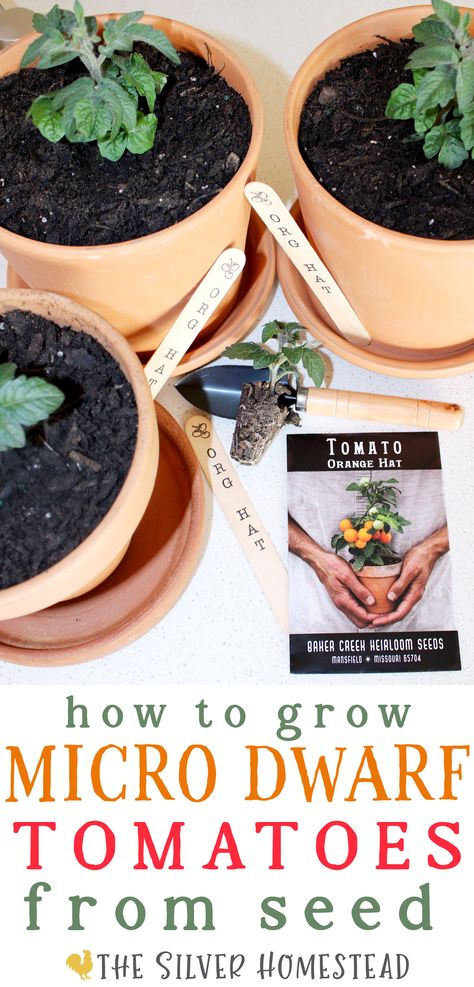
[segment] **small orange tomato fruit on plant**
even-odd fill
[[[358,535],[357,531],[351,527],[344,531],[344,535],[343,536],[346,542],[351,543],[357,542]]]

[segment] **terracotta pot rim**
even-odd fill
[[[413,14],[413,25],[420,17],[432,14],[432,6],[421,4],[410,7],[402,7],[380,11],[352,21],[332,34],[311,51],[299,68],[290,85],[284,105],[284,130],[288,152],[294,167],[300,171],[306,184],[318,186],[319,194],[328,208],[346,214],[348,221],[357,222],[363,231],[365,230],[369,236],[380,235],[380,230],[392,243],[406,243],[412,249],[438,251],[464,251],[469,250],[474,253],[474,240],[449,240],[427,238],[392,230],[363,217],[336,199],[314,176],[301,155],[298,142],[299,128],[302,109],[311,90],[322,75],[315,75],[310,87],[304,97],[298,116],[296,132],[292,122],[295,116],[295,105],[298,101],[300,81],[317,54],[321,54],[334,38],[343,37],[356,25],[364,23],[368,25],[377,24],[388,16],[393,17],[404,17],[409,9]],[[381,27],[373,32],[373,37],[384,32]],[[474,10],[463,5],[461,10]]]
[[[147,381],[138,358],[123,336],[100,316],[80,304],[53,293],[28,289],[0,289],[0,305],[5,312],[15,308],[17,302],[26,310],[35,311],[34,298],[58,305],[76,315],[84,324],[82,331],[87,331],[87,324],[93,324],[98,333],[93,336],[119,363],[133,390],[137,409],[137,428],[135,448],[128,472],[119,493],[102,519],[90,533],[69,553],[53,565],[34,576],[22,582],[0,590],[2,609],[15,602],[16,609],[22,601],[37,596],[45,582],[60,588],[60,594],[56,589],[54,602],[58,602],[70,593],[64,587],[71,561],[74,565],[85,554],[91,557],[103,547],[103,538],[108,528],[121,516],[125,504],[130,497],[139,498],[143,503],[142,515],[148,501],[142,482],[145,463],[148,463],[156,429],[156,419]],[[29,613],[42,608],[34,607],[23,612]],[[141,372],[133,374],[135,368]],[[75,592],[76,586],[70,591]],[[141,510],[141,504],[136,508]]]
[[[373,565],[365,565],[356,575],[369,578],[387,578],[398,575],[401,571],[402,567],[402,561],[381,566]]]
[[[52,256],[56,253],[60,256],[62,267],[69,259],[74,263],[75,256],[82,255],[86,252],[110,252],[122,249],[133,251],[134,245],[154,238],[165,237],[169,230],[190,228],[201,217],[204,210],[209,210],[216,204],[222,203],[226,194],[230,194],[238,179],[239,172],[250,159],[254,158],[256,168],[263,131],[263,107],[259,91],[249,71],[239,57],[226,45],[200,29],[181,21],[150,14],[145,14],[141,21],[148,23],[160,22],[166,34],[166,24],[174,25],[200,39],[212,49],[212,45],[218,44],[225,58],[234,64],[242,76],[246,77],[250,98],[247,103],[251,119],[252,129],[250,143],[245,157],[241,162],[237,171],[224,188],[207,203],[191,215],[164,229],[135,238],[110,244],[92,245],[66,245],[46,243],[14,232],[0,226],[0,230],[5,240],[18,248],[25,241]],[[37,36],[36,31],[26,35],[9,47],[9,51],[16,49],[26,49],[27,45]],[[122,13],[96,14],[97,20],[118,19]]]

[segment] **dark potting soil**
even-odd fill
[[[302,114],[299,138],[300,150],[311,172],[333,196],[356,213],[384,227],[418,236],[450,240],[474,239],[474,162],[471,157],[457,170],[447,170],[435,160],[426,160],[421,142],[403,142],[413,134],[413,121],[393,121],[385,117],[385,108],[391,92],[401,82],[412,81],[411,73],[403,72],[409,53],[416,46],[409,39],[398,43],[382,43],[373,51],[366,51],[346,59],[319,82],[309,96]]]
[[[0,79],[0,225],[28,237],[45,242],[68,245],[98,245],[124,241],[161,230],[192,214],[214,197],[233,177],[247,152],[251,135],[251,122],[246,102],[220,76],[221,65],[211,66],[194,55],[182,52],[180,65],[174,66],[148,46],[137,45],[154,69],[166,72],[168,80],[156,103],[158,125],[154,148],[143,155],[124,154],[118,163],[102,159],[95,144],[49,143],[25,116],[35,96],[63,87],[81,74],[79,61],[46,72],[31,69]]]
[[[43,377],[60,388],[65,395],[65,402],[49,420],[27,430],[26,447],[0,453],[0,588],[11,586],[42,572],[71,552],[100,522],[119,493],[129,469],[135,446],[137,423],[136,404],[132,389],[117,362],[93,339],[85,333],[62,328],[32,313],[13,311],[0,318],[0,363],[15,362],[19,372]]]

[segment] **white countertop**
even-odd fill
[[[75,667],[33,670],[0,662],[0,684],[64,684],[215,683],[264,684],[292,683],[295,688],[310,680],[314,684],[318,676],[289,676],[288,639],[281,633],[261,591],[219,509],[206,490],[208,518],[207,533],[201,563],[184,594],[160,624],[135,643],[107,657]],[[311,49],[325,37],[354,18],[399,4],[385,0],[336,0],[331,4],[309,0],[295,0],[289,5],[279,0],[239,0],[239,5],[193,0],[168,0],[147,10],[192,23],[221,38],[238,52],[253,74],[262,93],[266,118],[266,138],[259,176],[276,187],[282,197],[289,201],[295,194],[282,136],[282,106],[290,79]],[[474,657],[470,649],[474,634],[471,588],[473,584],[472,490],[474,486],[472,376],[423,381],[394,378],[367,372],[327,353],[333,370],[331,384],[335,387],[458,402],[465,406],[466,420],[460,432],[440,434],[452,558],[454,605],[461,638],[462,672],[414,673],[402,679],[407,683],[457,684],[474,682]],[[280,435],[257,469],[240,468],[240,476],[282,556],[286,559],[286,463],[284,435]],[[272,294],[264,320],[294,318],[279,288]],[[162,402],[181,423],[190,409],[170,385],[162,393]],[[339,420],[321,422],[305,418],[302,431],[343,431],[359,427]],[[388,673],[365,676],[365,686],[385,683],[390,686],[401,676]],[[232,423],[219,419],[217,429],[227,449],[231,442]],[[358,688],[360,677],[343,674],[337,680]],[[88,13],[101,11],[105,4],[92,0],[85,5]],[[135,2],[115,2],[118,11],[135,10]],[[48,10],[50,2],[31,0],[34,10]],[[0,284],[5,285],[5,264],[0,258]],[[336,680],[323,676],[326,686]],[[251,338],[259,338],[258,326]]]

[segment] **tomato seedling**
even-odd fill
[[[174,63],[179,63],[179,55],[164,33],[147,24],[140,23],[143,12],[137,11],[106,21],[101,35],[95,17],[86,17],[81,3],[76,0],[73,11],[60,9],[56,4],[46,15],[38,14],[33,15],[33,26],[40,36],[29,45],[22,59],[21,67],[25,68],[38,59],[37,69],[53,68],[79,58],[89,73],[59,90],[37,97],[29,108],[28,115],[46,139],[55,143],[64,138],[74,143],[96,142],[102,156],[113,161],[120,159],[126,150],[140,155],[153,147],[158,119],[154,111],[157,94],[161,92],[167,80],[165,73],[153,71],[141,54],[133,51],[134,42],[140,41],[152,46]]]
[[[423,141],[424,154],[428,159],[437,157],[438,161],[448,169],[458,168],[471,154],[474,158],[474,40],[469,31],[471,16],[444,0],[432,0],[434,13],[413,27],[413,35],[419,46],[410,55],[406,68],[412,71],[413,83],[401,83],[391,94],[386,109],[388,118],[414,121],[415,133],[411,139]]]

